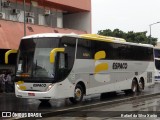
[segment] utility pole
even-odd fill
[[[152,25],[154,25],[160,23],[160,22],[155,22],[157,23],[153,23],[149,25],[150,31],[150,33],[149,38],[150,36],[149,40],[149,44],[151,44],[152,40],[151,42],[151,29]]]

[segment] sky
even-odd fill
[[[147,36],[149,36],[150,32],[149,25],[153,23],[160,22],[160,0],[91,0],[92,4],[92,33],[96,33],[100,30],[110,29],[113,30],[117,28],[125,32],[132,31],[136,32],[140,32],[147,31]],[[158,38],[159,43],[160,41],[160,23],[159,23],[151,26],[151,33],[152,37]]]

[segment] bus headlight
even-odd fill
[[[54,85],[55,84],[50,84],[46,90],[47,91],[49,91]]]
[[[16,86],[19,90],[20,88],[20,87],[17,83]]]

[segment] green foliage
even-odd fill
[[[102,30],[98,31],[98,33],[99,35],[110,36],[114,37],[123,38],[128,42],[140,43],[151,44],[155,46],[157,43],[157,38],[154,38],[146,35],[147,33],[147,31],[142,32],[138,32],[128,31],[127,33],[122,31],[118,29],[114,29],[112,32],[110,29],[105,29],[107,30]]]

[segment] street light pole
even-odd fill
[[[25,0],[23,0],[23,4],[24,14],[24,36],[26,36],[26,14],[25,16],[26,12],[25,5]]]
[[[151,26],[156,24],[160,23],[160,22],[155,22],[157,23],[153,23],[149,25],[150,31],[150,33],[149,38],[150,36],[149,41],[149,45],[151,42]]]
[[[153,25],[149,25],[150,29],[150,38],[151,36],[151,26]]]

